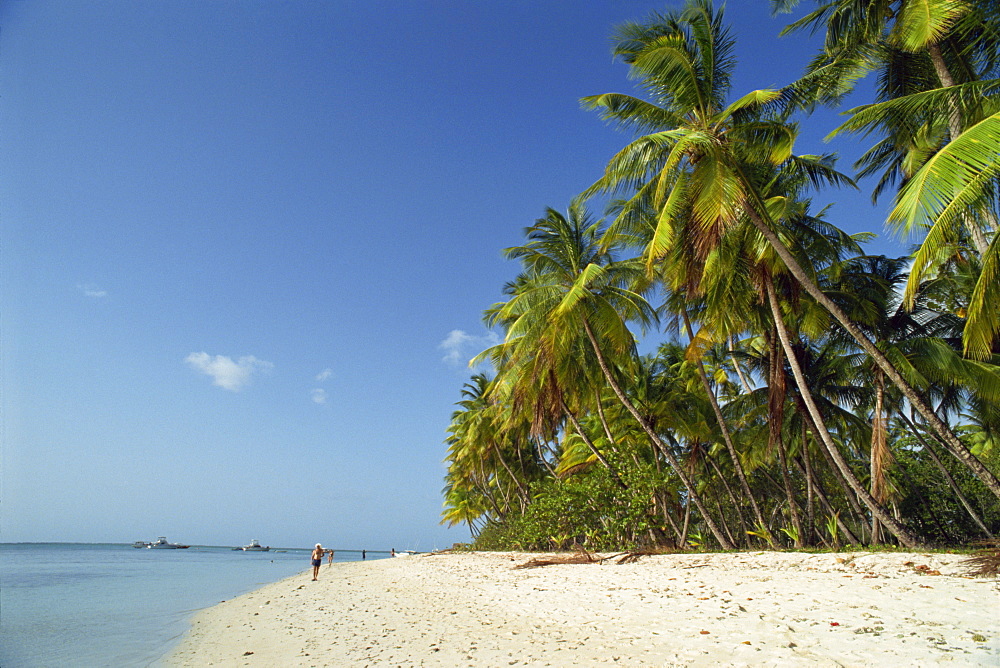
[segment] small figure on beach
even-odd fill
[[[328,556],[328,564],[331,568],[334,560],[335,551],[331,549],[332,550],[327,550]]]
[[[324,550],[321,544],[317,542],[311,556],[311,563],[313,567],[313,581],[317,581],[320,567],[322,563],[322,559],[324,555]]]
[[[394,548],[391,548],[391,556],[393,557],[397,556],[396,555]]]
[[[366,550],[363,549],[362,552],[362,559],[365,560],[366,558]]]

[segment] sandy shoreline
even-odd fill
[[[191,630],[162,664],[169,666],[506,666],[510,665],[745,666],[843,666],[1000,665],[1000,583],[995,579],[965,579],[964,555],[924,554],[805,554],[775,553],[693,554],[646,557],[634,564],[568,564],[516,570],[512,567],[539,555],[477,553],[432,555],[324,565],[317,583],[306,572],[202,611],[193,620]]]

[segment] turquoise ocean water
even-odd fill
[[[0,665],[4,668],[36,668],[54,666],[123,667],[155,665],[187,631],[190,617],[199,610],[292,575],[310,578],[309,550],[244,552],[225,547],[194,547],[184,550],[151,550],[116,544],[52,544],[0,544]],[[361,551],[337,550],[335,562],[361,560]],[[383,558],[388,554],[368,551],[368,559]]]

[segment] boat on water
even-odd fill
[[[145,548],[150,547],[151,543],[144,541],[135,541],[132,545],[133,548],[142,549],[140,548]]]
[[[186,549],[190,547],[187,545],[177,544],[168,542],[166,538],[162,536],[159,536],[156,542],[151,543],[146,546],[149,549]]]
[[[253,539],[247,546],[237,547],[233,548],[234,551],[245,551],[266,552],[270,550],[270,546],[260,546],[258,539]]]

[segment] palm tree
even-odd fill
[[[524,271],[510,300],[494,307],[488,313],[488,322],[506,327],[505,342],[482,355],[519,360],[543,359],[548,367],[561,368],[578,364],[583,350],[589,353],[589,365],[594,363],[620,402],[637,421],[680,479],[716,540],[726,549],[735,547],[715,523],[691,479],[666,445],[626,394],[620,381],[620,366],[629,366],[635,361],[635,337],[627,325],[631,321],[646,327],[654,321],[655,313],[635,286],[644,284],[644,268],[636,261],[613,261],[610,250],[601,245],[601,224],[590,219],[581,201],[574,201],[567,217],[552,209],[526,231],[527,244],[505,250],[507,257],[521,261]]]
[[[652,262],[667,250],[676,230],[686,219],[702,233],[691,252],[703,258],[725,233],[749,221],[771,247],[800,286],[829,312],[877,364],[957,456],[1000,497],[1000,481],[974,456],[837,304],[821,290],[812,273],[799,262],[774,222],[789,201],[784,195],[764,196],[765,184],[773,179],[776,170],[799,170],[815,183],[845,181],[824,159],[792,155],[796,127],[767,111],[781,96],[777,91],[753,91],[726,106],[733,42],[723,24],[721,11],[714,11],[709,0],[692,0],[681,13],[655,15],[649,24],[628,24],[619,30],[616,54],[629,64],[633,74],[656,99],[656,104],[622,94],[607,94],[583,98],[585,106],[604,109],[604,118],[648,132],[625,147],[609,162],[604,175],[589,191],[633,192],[622,211],[628,215],[649,200],[657,213],[657,225],[646,251],[647,262]]]
[[[927,0],[834,0],[786,28],[786,32],[804,28],[826,27],[826,46],[796,86],[809,102],[839,100],[858,77],[880,69],[877,103],[850,110],[852,118],[835,132],[881,132],[885,137],[861,159],[862,175],[886,168],[875,195],[894,181],[905,182],[888,221],[904,232],[930,227],[915,259],[907,289],[907,303],[912,306],[919,285],[940,263],[942,247],[964,229],[984,266],[970,305],[964,338],[965,353],[985,360],[1000,329],[1000,317],[990,305],[1000,298],[1000,256],[996,244],[996,180],[1000,167],[1000,99],[1000,4],[995,0],[931,2]],[[790,0],[771,0],[776,11],[787,11],[798,2]]]

